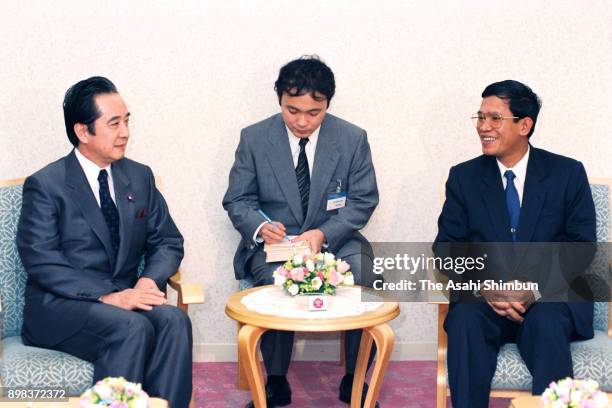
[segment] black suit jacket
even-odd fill
[[[524,187],[517,237],[517,241],[530,243],[541,242],[571,243],[576,242],[596,242],[595,210],[585,170],[582,164],[575,160],[531,147]],[[451,168],[446,185],[446,199],[438,223],[438,234],[433,248],[439,250],[444,242],[466,242],[479,243],[512,241],[510,226],[502,180],[495,157],[483,155]],[[591,303],[569,303],[578,333],[585,337],[592,337],[593,307]],[[573,265],[574,271],[586,267],[592,258],[594,246],[589,245],[586,252],[579,255],[585,261],[578,265]],[[516,265],[525,272],[530,257],[519,253]],[[561,253],[561,264],[567,254]]]
[[[116,253],[111,244],[110,234],[100,209],[74,152],[51,164],[26,179],[23,190],[23,204],[17,234],[18,250],[28,275],[25,297],[23,336],[26,341],[35,339],[35,344],[51,347],[72,335],[84,325],[89,308],[101,295],[133,287],[137,279],[137,269],[144,254],[146,265],[142,275],[153,279],[161,290],[165,290],[166,281],[177,269],[183,256],[183,239],[173,221],[163,198],[155,186],[154,177],[150,168],[126,158],[111,164],[116,203],[120,219],[120,245]]]

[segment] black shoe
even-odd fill
[[[265,385],[266,397],[266,404],[268,408],[281,407],[289,405],[291,402],[291,389],[289,384],[285,378],[284,381],[279,381],[273,384],[269,382]],[[248,402],[244,408],[255,408],[253,401]]]
[[[353,375],[346,374],[342,379],[340,384],[339,391],[339,400],[350,405],[351,401],[351,397],[353,381]],[[368,384],[364,383],[362,391],[361,405],[363,408],[365,401],[368,390]],[[376,408],[380,408],[378,401],[374,404]]]

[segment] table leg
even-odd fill
[[[250,388],[249,387],[246,375],[244,371],[244,367],[242,363],[240,358],[238,358],[238,375],[237,388],[241,390],[247,390]],[[241,328],[244,327],[242,323],[238,322],[237,325],[237,333],[239,333]],[[239,351],[238,349],[238,353],[239,355]]]
[[[364,329],[360,346],[357,364],[352,391],[351,408],[360,407],[362,389],[366,371],[372,343],[373,340],[377,347],[377,355],[368,391],[364,405],[365,408],[373,408],[378,397],[382,383],[389,361],[393,347],[394,339],[394,333],[390,326],[386,324],[381,324],[376,326]]]
[[[367,365],[371,351],[373,339],[369,332],[363,329],[356,365],[351,396],[351,408],[361,408],[361,397],[367,369]]]
[[[262,369],[259,362],[257,350],[258,343],[261,336],[267,329],[248,325],[244,325],[240,330],[238,336],[238,342],[239,358],[243,372],[247,379],[248,384],[251,391],[252,399],[256,408],[266,408],[266,397],[265,393]]]

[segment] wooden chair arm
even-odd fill
[[[436,408],[446,408],[447,390],[447,371],[446,360],[448,341],[446,332],[443,326],[445,319],[447,315],[449,306],[448,302],[429,302],[432,304],[438,304],[438,315],[437,319],[438,327],[437,367],[436,390]]]
[[[189,304],[200,304],[204,302],[204,293],[202,285],[198,284],[189,284],[181,282],[181,273],[179,269],[177,272],[168,279],[168,285],[176,291],[178,296],[177,299],[177,307],[187,313]]]

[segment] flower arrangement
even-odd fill
[[[546,408],[603,408],[608,407],[608,396],[603,392],[598,390],[598,382],[591,380],[575,380],[571,378],[566,378],[557,382],[551,382],[549,386],[544,392],[541,397],[542,401],[542,406]]]
[[[340,259],[335,259],[334,255],[330,253],[318,253],[307,255],[297,255],[280,266],[273,272],[274,282],[275,285],[284,287],[285,291],[292,296],[308,293],[319,294],[328,294],[333,295],[338,286],[350,286],[354,285],[354,279],[353,275],[350,271],[350,266],[347,262]]]
[[[121,408],[149,408],[149,397],[147,393],[143,391],[140,384],[129,382],[122,377],[108,377],[99,381],[92,387],[84,392],[80,398],[80,408],[104,407]]]

